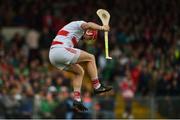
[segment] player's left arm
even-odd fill
[[[102,26],[92,22],[86,22],[88,23],[83,23],[81,24],[81,28],[85,30],[89,29],[98,30],[109,31],[110,28],[109,25],[104,25]]]

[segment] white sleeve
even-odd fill
[[[77,21],[77,25],[79,29],[80,27],[82,30],[81,26],[83,23],[87,23],[84,21]]]

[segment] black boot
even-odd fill
[[[84,106],[82,102],[79,102],[75,100],[73,102],[73,109],[79,112],[87,111],[88,109]]]
[[[111,86],[104,86],[102,83],[101,85],[98,89],[94,89],[94,93],[96,94],[100,94],[101,93],[110,91],[112,88]]]

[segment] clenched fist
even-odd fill
[[[110,29],[109,25],[103,25],[102,28],[102,30],[107,31],[111,30]]]

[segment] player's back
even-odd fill
[[[63,27],[63,28],[59,30],[54,40],[54,41],[58,41],[63,42],[63,46],[74,47],[75,44],[77,44],[83,35],[84,34],[84,30],[81,28],[81,24],[86,22],[82,21],[74,21],[72,22],[71,22]]]

